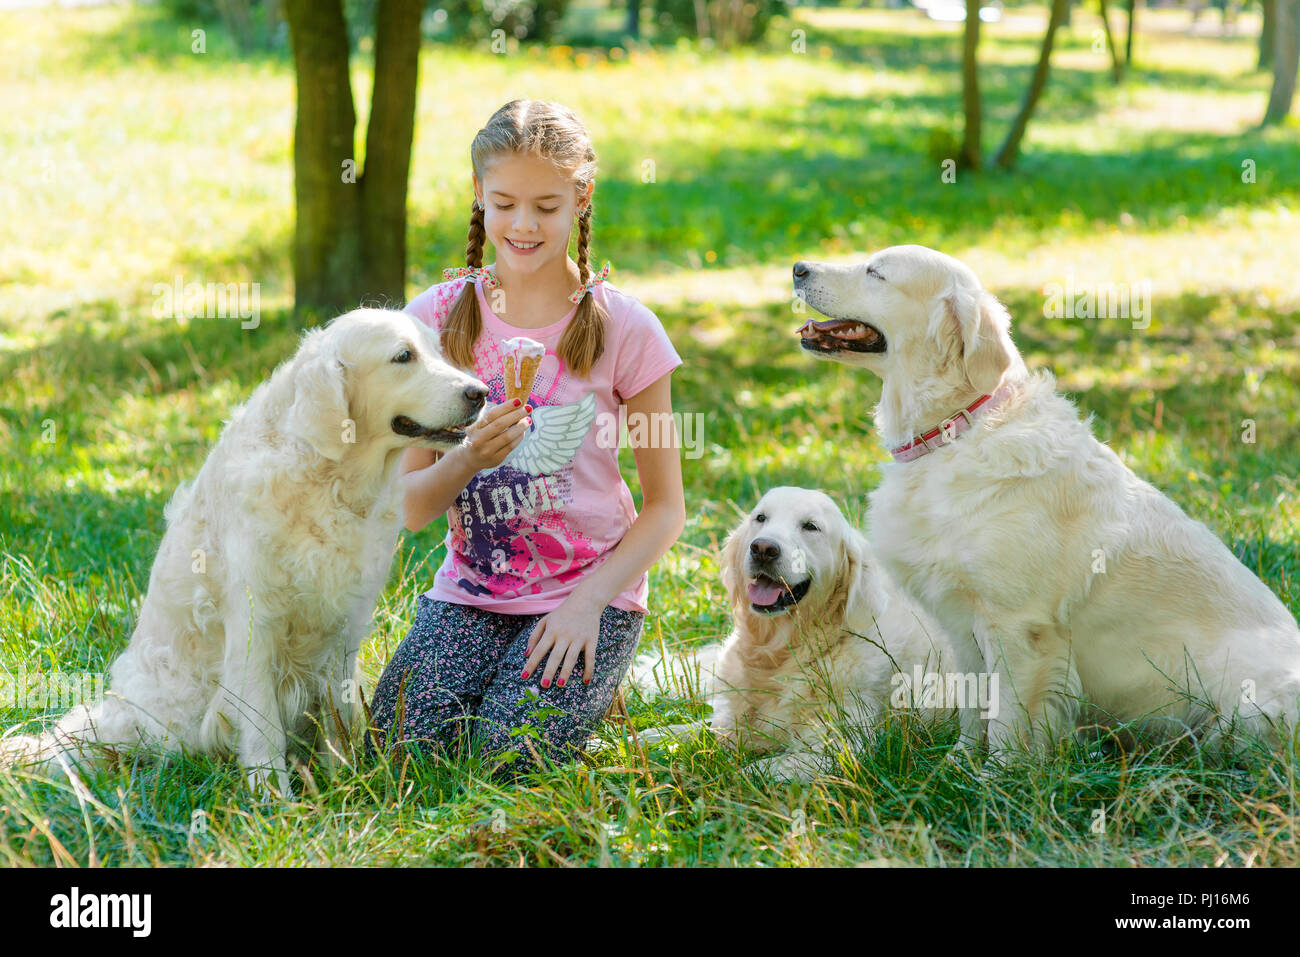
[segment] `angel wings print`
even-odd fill
[[[586,436],[595,418],[596,403],[594,393],[589,392],[579,402],[557,406],[537,406],[532,413],[533,425],[520,444],[498,466],[477,473],[483,478],[500,468],[508,466],[535,476],[552,474],[571,462]]]
[[[577,575],[609,546],[596,529],[584,521],[585,509],[576,514],[570,508],[575,498],[575,459],[596,418],[596,395],[590,391],[575,403],[534,407],[532,427],[517,447],[496,467],[479,471],[462,492],[451,528],[454,570],[450,576],[463,591],[497,599],[540,594]],[[601,522],[603,532],[609,523]]]

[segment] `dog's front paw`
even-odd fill
[[[944,754],[943,761],[949,765],[966,773],[978,775],[982,773],[982,753],[971,746],[964,746],[959,743]]]
[[[49,757],[49,749],[44,747],[42,741],[38,736],[20,735],[0,739],[0,766],[23,766],[37,764]]]
[[[762,780],[772,780],[777,779],[778,762],[776,758],[766,758],[751,762],[741,767],[741,771],[749,778]]]
[[[756,760],[742,767],[742,772],[752,779],[778,782],[785,781],[810,781],[823,772],[827,763],[822,757],[811,752],[793,752]]]
[[[246,780],[251,793],[258,798],[275,798],[292,799],[293,791],[287,768],[263,765],[247,769]]]

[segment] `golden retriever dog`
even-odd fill
[[[484,406],[487,386],[444,362],[436,335],[404,313],[360,308],[304,334],[296,354],[277,368],[233,414],[194,482],[182,482],[165,509],[166,526],[132,638],[110,669],[109,690],[100,704],[76,708],[40,737],[14,737],[0,743],[7,762],[43,765],[69,757],[95,757],[96,746],[153,745],[165,750],[237,754],[254,787],[273,784],[288,795],[287,752],[291,741],[323,731],[323,755],[329,759],[359,723],[358,649],[371,628],[374,607],[387,576],[402,523],[398,461],[405,447],[420,445],[445,451],[457,446]]]
[[[1047,372],[1029,373],[1010,336],[1008,312],[961,262],[923,246],[887,247],[855,266],[800,262],[794,266],[795,295],[828,319],[807,322],[800,330],[802,348],[814,356],[870,370],[884,382],[875,423],[893,457],[870,499],[868,525],[876,551],[901,587],[954,635],[974,634],[989,670],[999,676],[1000,706],[987,727],[991,753],[1044,746],[1084,723],[1130,723],[1139,731],[1194,733],[1215,750],[1239,748],[1245,742],[1230,730],[1256,732],[1275,741],[1294,730],[1300,693],[1300,631],[1288,609],[1208,529],[1127,468],[1115,453],[1097,440]]]
[[[980,735],[980,703],[974,684],[955,685],[951,678],[973,675],[983,658],[971,640],[957,648],[940,626],[901,592],[879,565],[866,538],[848,523],[836,503],[822,491],[780,486],[767,492],[741,524],[726,537],[721,556],[722,578],[734,620],[734,630],[722,647],[703,650],[699,657],[713,714],[707,725],[727,743],[770,755],[749,768],[771,776],[807,780],[826,767],[825,747],[833,734],[864,734],[890,707],[914,709],[924,721],[956,715],[963,721],[963,744],[973,743]],[[948,697],[937,691],[925,699],[926,678],[930,687],[954,689]],[[640,662],[637,675],[646,675],[646,662]],[[666,729],[672,735],[691,725]]]

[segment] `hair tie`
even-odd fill
[[[443,270],[444,282],[462,278],[476,279],[481,280],[485,287],[489,289],[497,289],[500,285],[500,281],[487,267],[454,267]]]
[[[569,300],[574,303],[580,303],[583,297],[597,285],[603,283],[609,276],[611,267],[611,263],[607,260],[602,270],[591,277],[570,295]]]

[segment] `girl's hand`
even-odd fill
[[[528,657],[523,670],[524,680],[533,674],[543,657],[550,653],[541,677],[541,687],[549,687],[553,678],[559,673],[558,685],[562,686],[575,669],[580,653],[584,658],[583,682],[589,684],[594,674],[595,657],[602,610],[574,599],[572,595],[557,608],[539,621],[529,639],[526,648]]]
[[[498,466],[522,440],[531,424],[530,416],[531,406],[522,404],[515,406],[516,399],[488,407],[466,431],[466,437],[456,451],[477,471]]]

